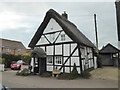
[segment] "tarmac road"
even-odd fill
[[[16,71],[4,71],[6,72],[2,72],[2,81],[3,85],[4,85],[10,88],[118,88],[118,81],[116,80],[108,80],[96,79],[92,78],[94,79],[86,79],[88,80],[84,79],[70,80],[58,80],[54,78],[41,78],[41,77],[36,75],[34,76],[29,76],[25,77],[21,76],[16,76]]]

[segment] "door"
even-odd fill
[[[45,72],[46,72],[46,58],[39,58],[39,74],[41,74]]]
[[[113,66],[113,62],[112,58],[110,54],[105,55],[107,54],[103,55],[102,56],[102,65],[105,66]]]
[[[39,73],[39,58],[37,57],[35,57],[34,62],[34,73]]]

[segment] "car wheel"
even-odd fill
[[[11,68],[11,70],[14,70],[14,68]]]

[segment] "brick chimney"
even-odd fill
[[[65,10],[63,14],[62,12],[62,16],[67,19],[68,19],[68,13],[67,15]]]

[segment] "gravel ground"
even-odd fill
[[[95,70],[91,71],[92,77],[93,78],[99,79],[110,80],[118,80],[118,68],[116,67],[104,67],[102,68],[98,68]]]
[[[15,73],[16,75],[16,71],[6,71],[2,73],[2,81],[3,85],[4,85],[10,88],[118,88],[118,81],[116,80],[110,80],[112,79],[108,80],[109,79],[105,80],[96,78],[86,79],[88,80],[84,79],[70,80],[58,80],[54,78],[41,78],[41,77],[36,75],[34,76],[29,76],[25,77],[21,76],[16,76]]]

